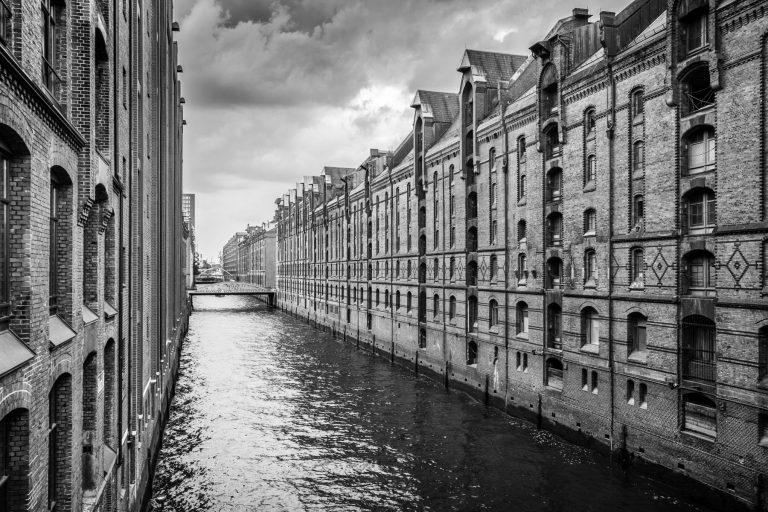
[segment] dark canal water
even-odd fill
[[[154,499],[160,511],[411,511],[707,511],[678,497],[672,488],[610,467],[606,459],[474,401],[457,392],[445,392],[441,386],[312,329],[302,321],[274,311],[247,297],[197,297],[182,361],[182,367],[154,483]]]

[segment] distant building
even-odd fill
[[[221,261],[224,278],[226,280],[238,280],[239,269],[240,265],[239,260],[239,244],[246,235],[246,232],[238,232],[230,238],[223,248],[222,253],[222,261]]]
[[[239,232],[230,239],[224,247],[222,253],[225,275],[235,280],[272,288],[276,286],[277,265],[276,254],[276,243],[277,231],[274,225],[266,223],[261,226],[248,226],[244,232]]]
[[[182,216],[185,227],[186,236],[185,239],[185,251],[186,255],[185,262],[185,281],[187,289],[194,288],[194,263],[197,252],[195,224],[195,194],[182,194]]]
[[[488,402],[605,445],[689,476],[751,504],[768,503],[768,201],[765,155],[768,94],[766,83],[768,17],[764,0],[737,0],[728,2],[636,0],[620,13],[602,12],[593,18],[580,8],[536,38],[526,56],[466,50],[458,67],[460,86],[456,92],[416,91],[413,98],[414,124],[400,146],[390,153],[373,150],[358,168],[306,178],[280,200],[276,218],[278,233],[278,305],[443,377],[454,386],[486,394]]]

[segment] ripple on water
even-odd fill
[[[677,496],[674,490],[643,478],[627,478],[589,450],[566,443],[555,436],[482,405],[458,393],[447,393],[439,386],[310,328],[305,322],[266,308],[252,299],[237,297],[197,297],[183,354],[180,374],[154,482],[154,498],[160,510],[172,512],[211,511],[464,511],[706,511]]]

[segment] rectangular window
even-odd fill
[[[758,441],[759,445],[764,447],[768,447],[768,414],[764,413],[760,413],[758,419],[758,434],[759,436]]]
[[[6,45],[10,42],[11,28],[12,12],[6,0],[0,0],[0,43]]]
[[[58,184],[52,178],[50,189],[50,222],[49,245],[49,315],[55,315],[58,313],[58,239],[59,189]]]
[[[10,314],[10,271],[9,216],[10,200],[9,195],[10,175],[9,162],[7,158],[4,154],[0,153],[0,323],[5,324]]]

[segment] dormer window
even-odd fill
[[[678,13],[681,49],[683,58],[684,57],[709,44],[709,35],[708,31],[709,21],[709,16],[707,4],[704,0],[695,0],[690,2],[681,2]]]

